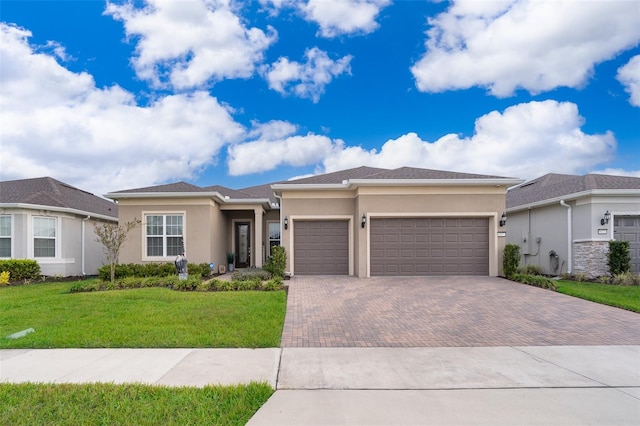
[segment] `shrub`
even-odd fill
[[[273,277],[284,277],[286,266],[286,252],[283,246],[273,246],[272,249],[272,254],[267,260],[264,266],[264,270],[268,271]]]
[[[115,280],[127,277],[158,277],[177,276],[174,263],[165,262],[167,263],[127,264],[119,264],[115,265]],[[199,277],[208,276],[210,271],[209,264],[205,263],[199,264],[188,264],[189,275]],[[110,265],[103,265],[98,271],[98,275],[101,280],[105,281],[110,279]]]
[[[554,281],[546,277],[539,275],[515,274],[510,277],[511,280],[525,284],[534,286],[555,291],[557,290],[557,286]]]
[[[573,275],[572,279],[575,281],[580,282],[584,282],[588,281],[589,278],[587,274],[583,273],[578,273],[574,275]]]
[[[517,273],[521,274],[530,275],[541,275],[541,267],[538,265],[528,264],[523,266],[522,266],[517,269]]]
[[[630,243],[627,241],[609,241],[609,247],[608,260],[607,264],[611,275],[613,276],[630,271],[631,267],[630,260],[631,262],[630,251]]]
[[[612,281],[611,277],[607,276],[601,276],[597,278],[597,282],[601,284],[611,284],[612,282]]]
[[[24,280],[35,280],[39,278],[41,274],[41,270],[37,261],[28,259],[8,259],[4,260],[0,260],[0,271],[5,271],[9,273],[11,280],[15,281]]]
[[[612,279],[613,284],[618,285],[635,286],[640,285],[640,274],[634,274],[630,272],[626,272],[614,275]]]
[[[520,260],[520,249],[518,245],[512,244],[507,244],[504,249],[503,268],[504,273],[507,278],[511,278],[517,271],[519,266]]]
[[[262,290],[269,291],[274,291],[281,290],[284,288],[283,279],[280,277],[275,277],[270,280],[266,282],[262,283]]]
[[[2,271],[0,274],[0,286],[8,285],[9,284],[10,276],[10,272],[6,271]]]
[[[256,268],[257,269],[250,269],[239,271],[234,271],[231,277],[233,281],[251,281],[257,279],[261,281],[267,280],[271,278],[271,274],[265,270]]]

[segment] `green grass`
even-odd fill
[[[227,425],[244,425],[274,392],[267,383],[233,386],[210,386],[203,388],[172,388],[133,384],[122,385],[106,384],[0,384],[0,424],[7,425],[186,425],[206,424]]]
[[[640,286],[626,286],[581,282],[567,281],[561,280],[557,282],[559,292],[572,296],[577,297],[599,303],[621,308],[640,313]]]
[[[252,291],[240,292],[179,292],[162,288],[153,288],[85,293],[68,293],[69,288],[78,282],[34,284],[0,288],[0,348],[109,348],[126,347],[131,348],[226,347],[279,347],[286,306],[285,291],[265,292]],[[5,339],[9,335],[28,328],[34,328],[35,332],[18,339]]]

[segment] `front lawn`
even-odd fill
[[[197,425],[201,424],[232,425],[244,425],[267,400],[274,391],[265,383],[234,386],[209,386],[202,388],[174,388],[133,384],[118,385],[110,384],[0,384],[0,424],[5,425],[161,425]]]
[[[630,286],[614,285],[584,282],[578,282],[561,280],[557,282],[558,292],[599,303],[621,308],[640,313],[640,286]]]
[[[163,288],[152,288],[84,293],[69,293],[69,289],[78,282],[46,283],[0,288],[0,349],[13,348],[190,348],[237,348],[279,347],[286,306],[286,297],[284,291],[265,292],[261,291],[226,292],[179,292]],[[6,336],[32,327],[36,331],[18,339],[7,339]]]

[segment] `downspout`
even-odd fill
[[[568,250],[567,273],[571,275],[572,269],[572,214],[571,205],[566,204],[564,200],[560,200],[560,205],[567,208],[567,238]]]
[[[81,258],[82,272],[82,276],[85,277],[86,276],[85,265],[85,222],[91,218],[91,216],[90,215],[83,219],[82,218],[81,237]]]

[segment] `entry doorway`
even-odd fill
[[[251,264],[251,231],[249,222],[235,222],[235,268],[248,268]]]

